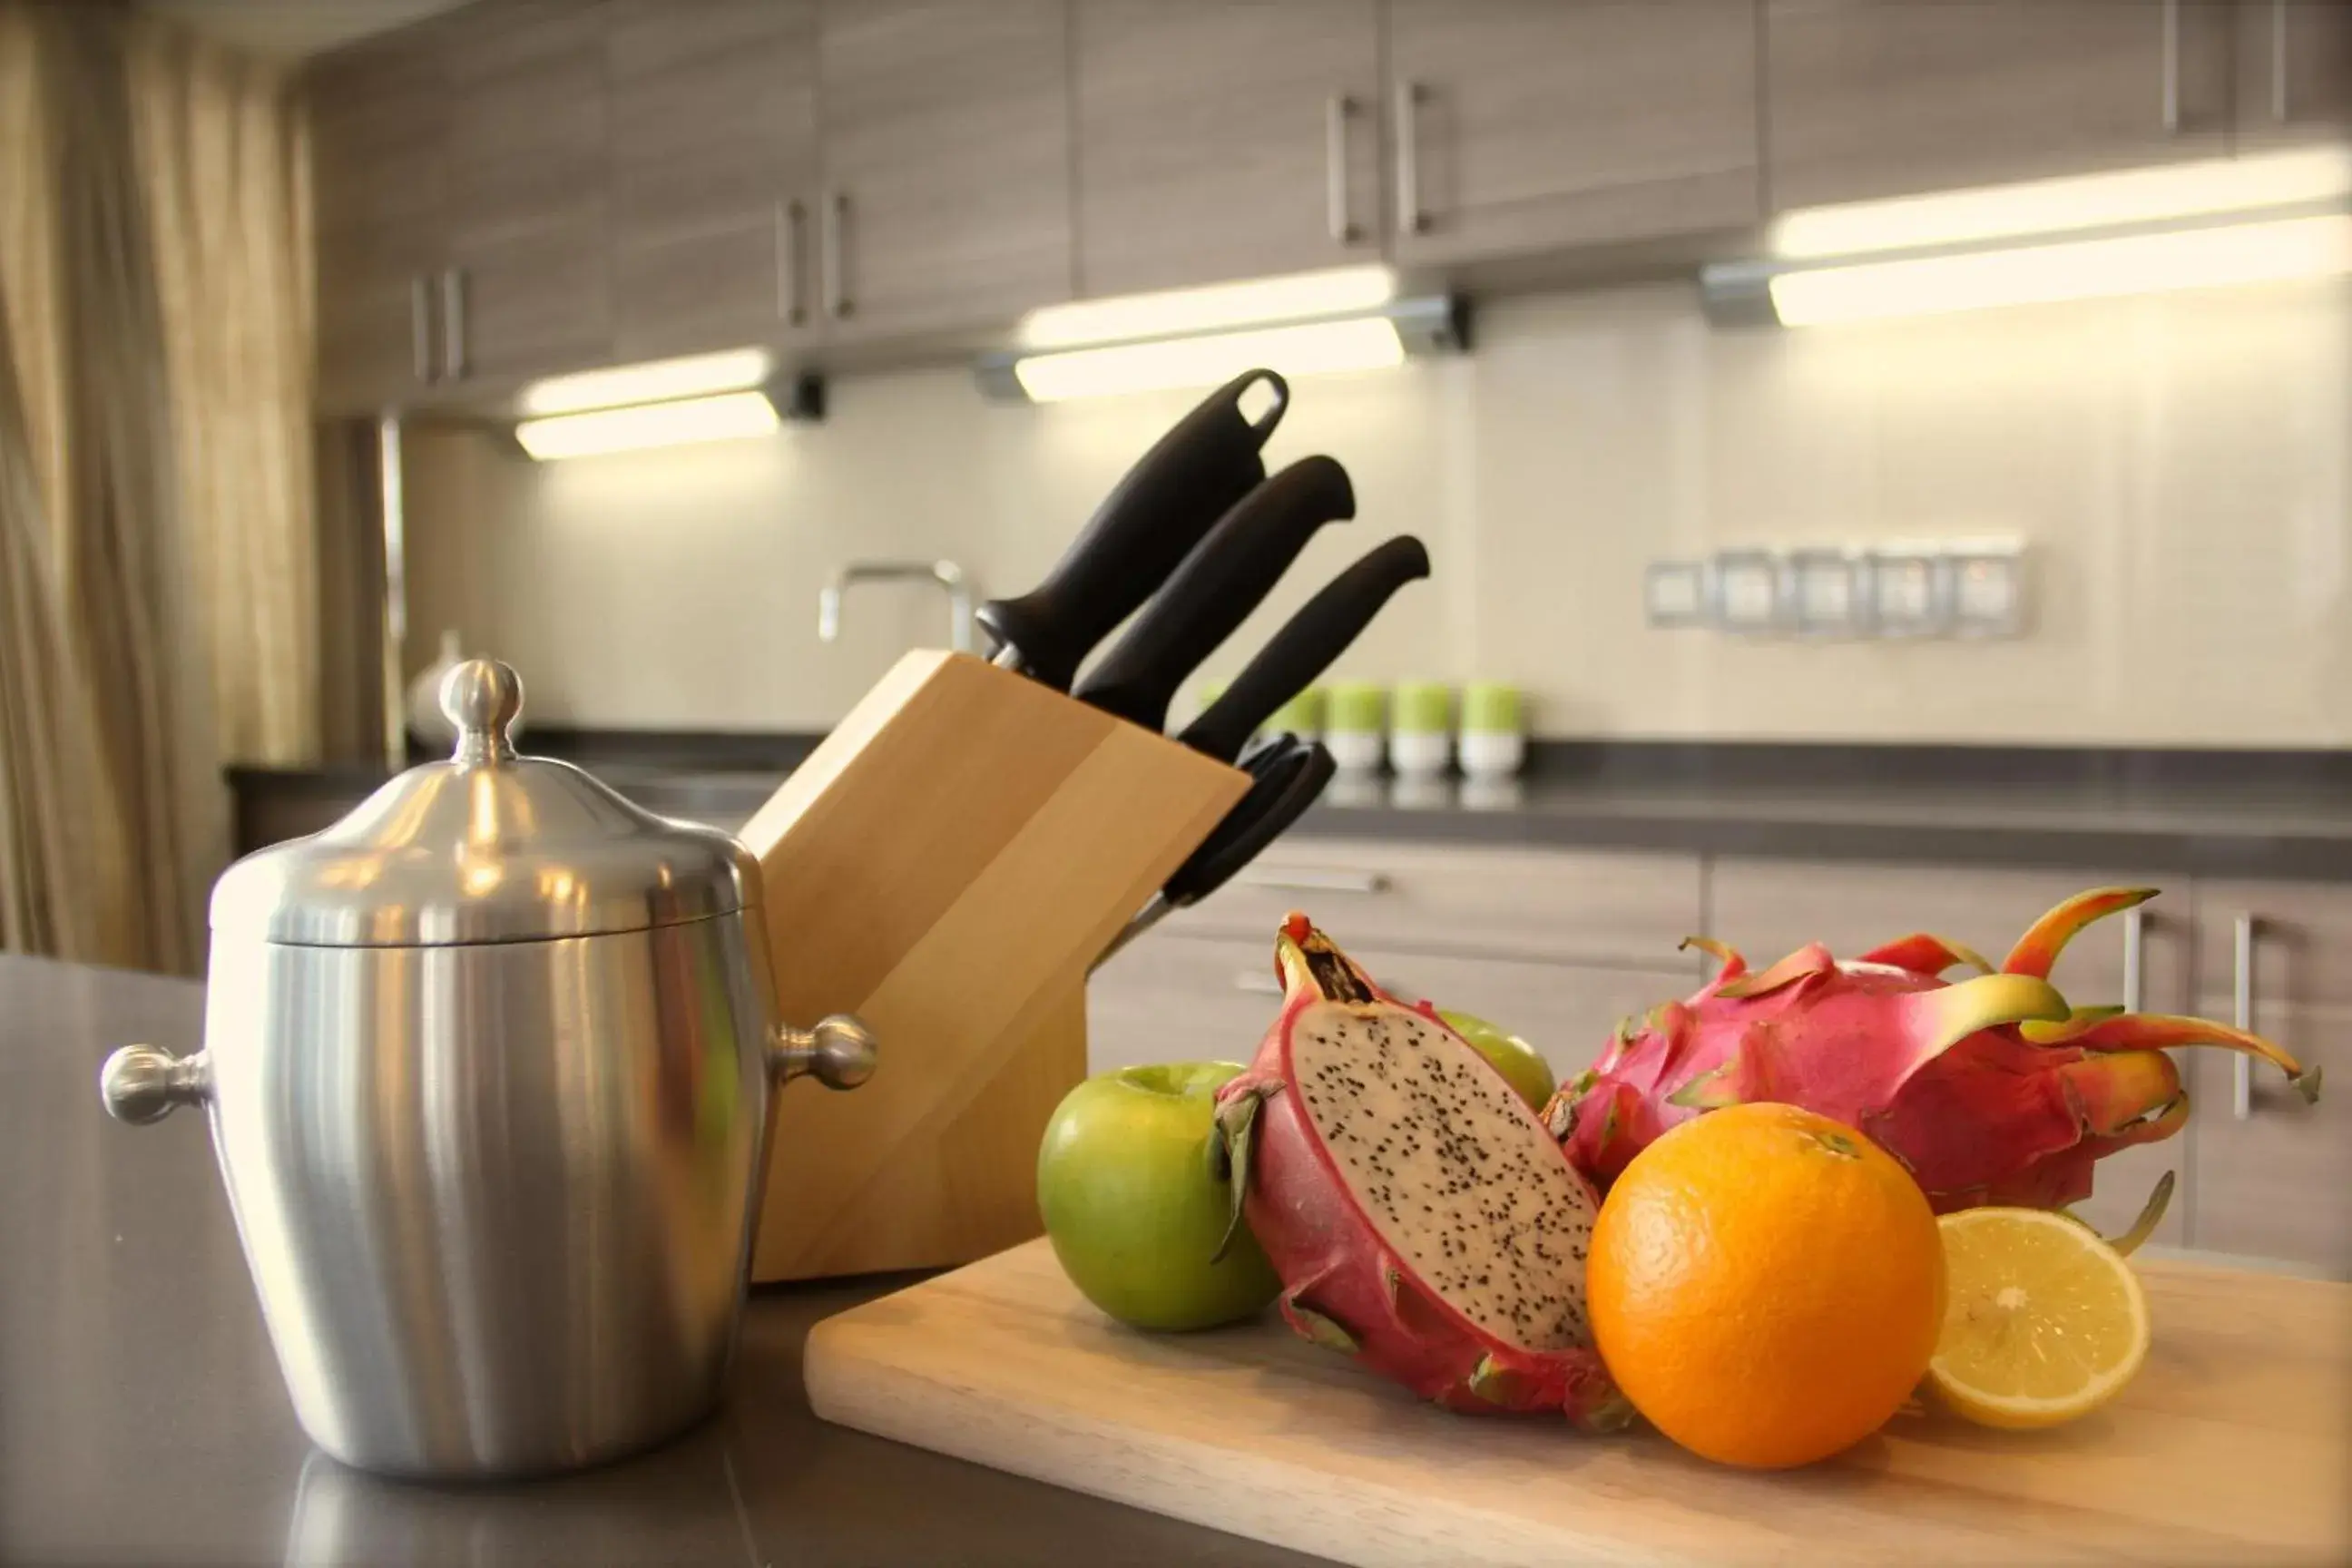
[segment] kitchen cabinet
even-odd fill
[[[2069,896],[2104,885],[2162,886],[2163,881],[2105,868],[2055,872],[1868,864],[1825,864],[1725,857],[1710,864],[1709,934],[1740,950],[1754,968],[1761,968],[1813,940],[1843,960],[1924,928],[1969,946],[1995,965],[2034,921]],[[2171,891],[2137,912],[2112,916],[2086,929],[2065,947],[2050,978],[2075,1006],[2122,1004],[2150,1012],[2183,1012],[2189,999],[2191,893],[2185,879],[2175,879]],[[2107,1236],[2126,1229],[2166,1170],[2177,1172],[2175,1195],[2154,1240],[2170,1246],[2206,1244],[2192,1233],[2187,1194],[2197,1179],[2197,1124],[2189,1132],[2118,1152],[2097,1163],[2094,1194],[2075,1209]],[[2188,1053],[2174,1053],[2186,1079]]]
[[[1385,233],[1380,120],[1380,16],[1376,0],[1076,0],[1072,13],[1077,280],[1086,294],[1116,294],[1378,260]]]
[[[2230,8],[2196,0],[1975,0],[1963,4],[1917,4],[1911,0],[1765,0],[1764,136],[1769,196],[1775,210],[2223,153],[2230,148],[2232,60]]]
[[[441,280],[441,384],[507,383],[547,373],[592,366],[609,359],[613,337],[607,217],[607,94],[602,7],[591,0],[504,0],[453,13],[442,32],[446,88],[445,209],[446,262]]]
[[[1197,938],[1156,933],[1124,951],[1094,977],[1088,987],[1089,1069],[1095,1073],[1143,1063],[1196,1059],[1249,1060],[1279,1009],[1280,988],[1272,973],[1270,939]],[[1619,1020],[1693,988],[1693,973],[1687,965],[1643,969],[1453,956],[1349,943],[1349,951],[1387,989],[1406,1001],[1428,1000],[1490,1018],[1537,1045],[1563,1077],[1598,1058]]]
[[[792,342],[813,336],[815,319],[810,216],[817,195],[816,0],[712,0],[683,7],[669,0],[614,0],[604,37],[611,97],[610,180],[614,353],[623,362],[758,342]]]
[[[2197,886],[2197,1013],[2226,1020],[2241,1015],[2241,994],[2253,1030],[2291,1051],[2307,1069],[2325,1069],[2330,1092],[2307,1105],[2273,1068],[2210,1048],[2194,1053],[2190,1088],[2197,1149],[2191,1221],[2194,1244],[2200,1248],[2281,1259],[2352,1279],[2352,1112],[2342,1087],[2352,1080],[2352,888],[2315,885],[2202,881]]]
[[[1270,942],[1287,910],[1303,908],[1346,947],[1369,951],[1545,959],[1642,968],[1685,968],[1695,984],[1698,969],[1677,947],[1701,919],[1701,869],[1696,854],[1399,843],[1386,840],[1293,837],[1272,844],[1213,897],[1166,919],[1167,931]]]
[[[317,375],[320,401],[339,409],[367,410],[413,398],[429,384],[437,353],[435,293],[442,264],[441,205],[446,158],[439,129],[443,59],[429,31],[410,29],[338,54],[314,68],[306,84],[311,132],[317,280]]]
[[[2352,0],[2240,0],[2236,9],[2237,132],[2239,145],[2246,150],[2311,141],[2344,141],[2352,132]]]
[[[1573,5],[1513,0],[1389,0],[1390,134],[1394,144],[1393,253],[1401,262],[1448,262],[1576,245],[1645,239],[1744,226],[1759,216],[1756,18],[1752,5],[1715,0],[1612,0]]]
[[[817,25],[824,183],[817,211],[819,302],[828,335],[837,340],[912,335],[1002,321],[1072,294],[1067,14],[1062,0],[824,0]]]

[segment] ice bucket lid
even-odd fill
[[[541,940],[648,929],[729,913],[758,904],[758,867],[730,834],[646,812],[570,763],[516,754],[508,731],[523,701],[520,679],[503,662],[476,658],[454,668],[441,684],[440,703],[460,735],[452,758],[418,766],[389,781],[341,821],[320,833],[260,850],[232,866],[214,887],[209,917],[215,935],[320,947],[430,946]]]

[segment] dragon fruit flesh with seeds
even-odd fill
[[[1217,1106],[1237,1207],[1285,1285],[1277,1305],[1292,1329],[1450,1408],[1466,1412],[1556,1410],[1595,1430],[1622,1424],[1631,1414],[1593,1350],[1585,1308],[1584,1268],[1598,1198],[1504,1075],[1426,1006],[1409,1007],[1386,995],[1301,914],[1290,915],[1276,941],[1276,969],[1286,997],[1249,1071],[1222,1088]]]
[[[1818,942],[1754,973],[1735,950],[1700,938],[1690,942],[1721,960],[1721,973],[1688,1001],[1663,1003],[1639,1022],[1628,1018],[1596,1065],[1561,1087],[1541,1114],[1576,1166],[1605,1189],[1635,1154],[1671,1127],[1712,1109],[1756,1100],[1790,1102],[1858,1128],[1906,1164],[1939,1214],[1989,1204],[2057,1208],[2090,1195],[2095,1162],[2117,1150],[2169,1137],[2185,1125],[2189,1105],[2166,1047],[2210,1044],[2242,1051],[2280,1067],[2307,1100],[2315,1100],[2321,1077],[2265,1039],[2206,1020],[2070,1006],[2046,978],[2066,942],[2095,920],[2144,902],[2155,890],[2115,888],[2081,893],[2045,914],[2021,939],[1998,971],[1967,948],[1922,932],[1840,963]],[[1939,976],[1962,965],[1980,973],[1952,984]]]

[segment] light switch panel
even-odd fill
[[[1808,549],[1791,552],[1787,557],[1785,577],[1790,622],[1801,636],[1830,637],[1859,636],[1866,630],[1872,615],[1868,598],[1868,567],[1866,560],[1837,550]]]
[[[1705,568],[1696,562],[1667,561],[1652,563],[1646,567],[1643,585],[1645,623],[1656,628],[1685,628],[1704,626],[1707,620]]]
[[[1715,622],[1723,630],[1748,634],[1762,634],[1776,631],[1783,626],[1781,559],[1769,551],[1742,550],[1717,552],[1712,560]]]

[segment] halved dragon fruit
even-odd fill
[[[1594,1351],[1585,1309],[1584,1268],[1598,1196],[1507,1079],[1425,1005],[1416,1010],[1386,995],[1302,914],[1290,915],[1276,942],[1276,967],[1286,999],[1248,1072],[1226,1084],[1217,1098],[1238,1207],[1284,1283],[1278,1309],[1294,1330],[1450,1408],[1468,1412],[1559,1410],[1589,1428],[1616,1426],[1631,1415]]]

